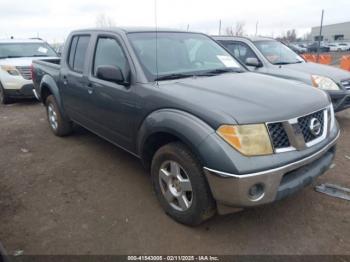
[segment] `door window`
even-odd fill
[[[231,42],[225,43],[224,41],[223,45],[229,50],[229,52],[243,63],[245,63],[248,57],[249,58],[255,58],[259,60],[258,58],[250,47],[244,43],[236,42]]]
[[[74,36],[72,40],[69,55],[68,63],[71,69],[77,72],[81,73],[83,72],[86,59],[86,55],[90,39],[90,36]]]
[[[126,77],[129,69],[127,59],[119,43],[115,39],[106,37],[100,37],[97,42],[94,61],[93,74],[96,78],[97,74],[97,68],[100,66],[114,66],[120,68],[123,73],[124,77]]]

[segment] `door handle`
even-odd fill
[[[90,83],[88,83],[87,88],[88,94],[91,94],[89,95],[93,94],[94,89],[94,85]]]
[[[65,85],[65,87],[68,83],[67,78],[65,75],[61,78],[63,78],[63,85]]]

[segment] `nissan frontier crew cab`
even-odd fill
[[[334,116],[332,104],[327,94],[304,84],[250,72],[217,43],[205,34],[178,31],[131,28],[78,30],[70,34],[62,55],[62,59],[53,61],[33,61],[33,79],[36,92],[46,107],[50,127],[56,136],[65,136],[72,132],[72,123],[77,123],[137,157],[150,172],[155,194],[166,213],[179,222],[189,225],[196,225],[209,218],[217,211],[221,214],[277,201],[303,188],[329,168],[335,155],[335,144],[340,132]]]

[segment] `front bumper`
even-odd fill
[[[34,98],[35,96],[33,92],[33,84],[25,84],[27,85],[23,85],[21,88],[17,89],[4,89],[5,95],[11,98]]]
[[[335,112],[337,112],[350,108],[350,90],[344,90],[340,91],[335,91],[331,92],[330,90],[329,94],[331,98]]]
[[[340,133],[336,137],[324,147],[315,153],[298,161],[276,168],[249,174],[239,175],[222,172],[208,168],[204,168],[205,173],[214,198],[220,205],[242,208],[255,206],[270,203],[281,199],[299,190],[312,182],[313,179],[323,174],[331,165],[335,155],[335,145]],[[252,187],[258,185],[258,190],[253,191],[254,195],[252,193]]]

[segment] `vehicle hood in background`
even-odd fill
[[[309,62],[305,62],[307,63],[292,64],[279,66],[275,66],[270,72],[272,75],[279,76],[290,79],[300,80],[306,83],[311,84],[311,75],[317,75],[324,76],[330,78],[336,82],[339,83],[344,80],[350,79],[350,72],[337,68],[330,66]]]
[[[23,57],[19,58],[12,58],[0,59],[0,65],[18,66],[31,66],[32,62],[32,61],[36,60],[45,59],[57,59],[57,57]]]
[[[167,97],[173,106],[188,111],[205,119],[208,111],[217,116],[221,115],[225,116],[229,115],[240,124],[259,123],[286,120],[292,118],[308,114],[326,107],[330,104],[328,95],[324,92],[299,82],[291,81],[266,75],[251,73],[231,73],[208,77],[203,77],[189,78],[158,83],[163,96]],[[220,122],[220,120],[210,119],[209,122]]]

